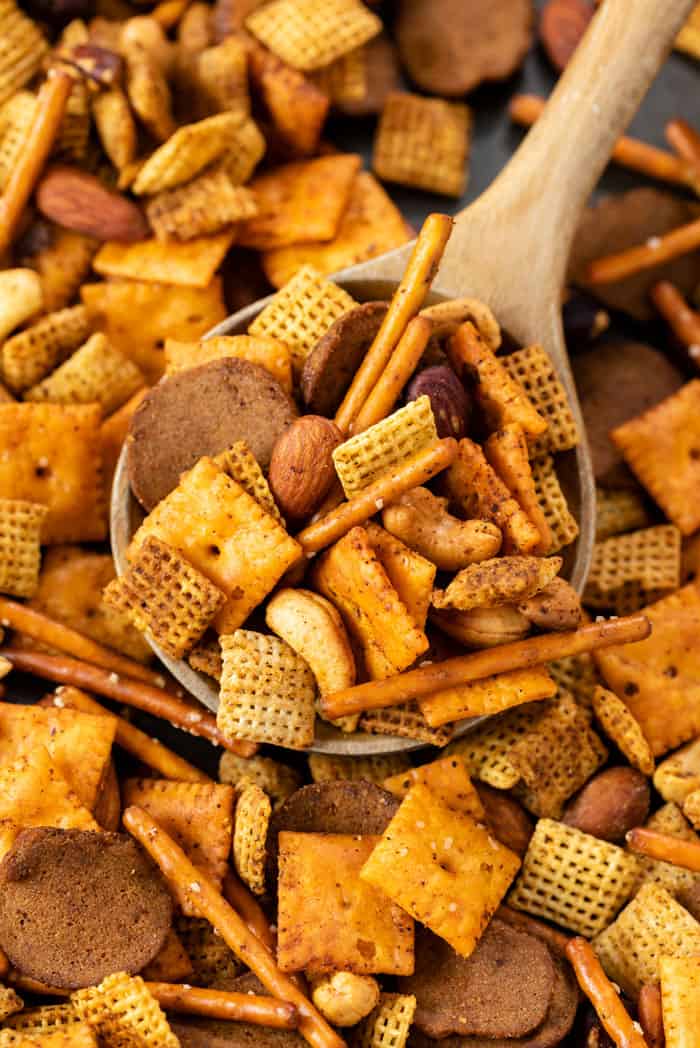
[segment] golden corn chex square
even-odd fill
[[[328,65],[342,55],[357,48],[380,32],[382,27],[380,19],[358,0],[326,0],[321,6],[314,0],[274,0],[254,11],[245,21],[246,28],[276,55],[293,68],[305,71],[312,71]]]
[[[560,817],[566,800],[576,792],[607,759],[607,751],[598,735],[591,729],[588,715],[569,695],[563,694],[547,708],[534,726],[510,748],[508,758],[520,775],[521,783],[518,789],[519,799],[534,815],[552,818]]]
[[[34,1037],[78,1024],[80,1020],[76,1011],[70,1003],[60,1003],[62,1004],[46,1005],[27,1009],[6,1019],[5,1025],[16,1030],[25,1031]]]
[[[224,471],[228,475],[250,494],[262,507],[268,513],[284,527],[284,522],[273,496],[266,478],[246,441],[242,440],[235,443],[225,451],[216,456],[214,460]]]
[[[254,894],[261,895],[265,893],[265,877],[266,843],[271,810],[270,799],[261,787],[251,781],[244,784],[240,790],[236,804],[233,838],[233,853],[235,868],[240,878]]]
[[[105,416],[114,412],[140,388],[144,385],[144,378],[137,366],[121,352],[111,346],[103,333],[99,332],[94,334],[59,367],[37,385],[26,391],[24,397],[26,401],[71,404],[82,404],[99,403]]]
[[[306,662],[285,642],[276,637],[239,629],[220,638],[223,660],[219,709],[217,715],[218,727],[228,738],[270,743],[302,750],[313,742],[315,719],[315,680]]]
[[[552,456],[547,455],[532,461],[531,466],[536,495],[552,537],[552,544],[547,553],[554,554],[575,540],[579,533],[579,524],[569,510],[567,501],[561,487]]]
[[[555,923],[576,933],[590,938],[605,929],[634,890],[639,870],[636,857],[617,846],[591,836],[575,828],[550,819],[540,819],[528,846],[521,872],[508,898],[509,905]]]
[[[451,724],[431,727],[422,712],[418,703],[410,702],[404,704],[367,711],[360,717],[359,730],[372,734],[388,735],[412,739],[434,746],[443,747],[451,741],[455,729]]]
[[[39,504],[21,500],[4,499],[0,498],[0,592],[19,597],[32,597],[38,588],[41,557],[40,538],[42,524],[47,512],[47,507]]]
[[[13,2],[6,0],[0,16],[2,20],[2,34],[0,38],[0,105],[4,102],[33,78],[39,71],[50,47],[37,25]]]
[[[417,1006],[416,996],[391,993],[382,993],[378,1005],[358,1027],[357,1048],[405,1048]]]
[[[139,171],[131,188],[136,195],[153,195],[187,182],[229,149],[231,138],[243,121],[242,113],[225,112],[179,128],[149,157]]]
[[[297,273],[273,298],[271,302],[260,312],[249,328],[249,333],[276,339],[288,345],[292,354],[293,366],[300,373],[306,358],[317,342],[337,319],[357,304],[351,296],[337,285],[324,278],[312,266],[304,266]]]
[[[63,119],[61,123],[54,147],[54,154],[57,159],[69,162],[84,161],[87,155],[91,125],[90,94],[87,84],[81,79],[76,79],[69,94]]]
[[[470,775],[497,789],[510,789],[519,782],[520,774],[509,758],[510,748],[535,725],[548,707],[546,703],[538,702],[513,708],[481,725],[449,745],[446,754],[462,756]]]
[[[333,450],[333,462],[347,498],[351,498],[382,475],[439,439],[429,396],[425,395],[412,401],[362,432],[354,435]]]
[[[700,924],[662,887],[654,883],[645,883],[613,923],[594,938],[593,946],[608,976],[622,987],[630,996],[636,997],[643,984],[659,982],[659,964],[662,957],[683,957],[700,955]]]
[[[549,663],[548,670],[559,686],[560,691],[568,692],[581,707],[587,710],[591,710],[594,689],[601,682],[593,659],[587,654],[573,656],[569,656]]]
[[[520,383],[537,411],[549,423],[546,432],[530,444],[531,458],[538,458],[548,453],[567,450],[576,446],[579,441],[577,425],[570,408],[566,392],[545,350],[540,345],[532,345],[516,351],[502,358],[504,365],[513,379]]]
[[[90,336],[90,323],[85,306],[74,306],[48,314],[29,327],[9,338],[2,346],[2,368],[4,380],[13,392],[21,392],[40,381],[82,344]]]
[[[24,1008],[24,1002],[15,991],[10,987],[0,984],[0,1021],[4,1023],[7,1019]]]
[[[377,784],[381,784],[389,777],[405,772],[410,766],[409,758],[401,754],[369,756],[353,758],[315,753],[311,753],[308,758],[309,772],[314,783],[337,781],[358,781],[363,780]]]
[[[381,890],[416,919],[443,938],[462,956],[470,956],[521,864],[514,853],[494,839],[486,828],[472,817],[450,808],[420,782],[411,788],[362,869],[361,878]]]
[[[175,919],[175,930],[184,946],[193,968],[193,976],[187,980],[198,986],[215,986],[220,983],[225,986],[227,982],[241,973],[242,965],[208,920],[178,915]]]
[[[126,572],[121,578],[113,580],[104,590],[103,599],[108,605],[129,616],[139,629],[150,634],[163,649],[174,658],[182,658],[202,636],[226,601],[226,595],[174,549],[151,534],[138,546]]]
[[[596,541],[599,542],[612,536],[647,527],[651,522],[649,514],[642,497],[634,490],[596,488]]]
[[[631,765],[637,768],[646,776],[654,775],[654,757],[639,724],[627,706],[616,694],[598,685],[593,693],[593,710],[596,718],[606,736],[612,741],[627,759]]]
[[[0,192],[4,190],[8,179],[14,168],[26,143],[26,137],[35,115],[36,107],[36,95],[29,91],[19,91],[6,100],[0,111]]]
[[[221,651],[218,636],[213,631],[204,637],[193,647],[188,656],[188,661],[192,668],[218,681],[220,680],[222,667]]]
[[[595,542],[591,567],[583,597],[584,603],[593,608],[606,608],[622,615],[633,612],[677,590],[680,584],[681,550],[681,533],[674,525],[660,525]]]
[[[359,974],[411,974],[414,967],[414,922],[398,905],[388,900],[383,890],[366,881],[360,873],[380,838],[375,836],[283,831],[279,835],[278,937],[278,964],[283,971],[310,971],[316,973],[343,970]]]
[[[208,171],[196,177],[190,182],[160,193],[150,198],[146,206],[146,215],[157,239],[164,241],[173,240],[187,241],[197,237],[217,233],[229,225],[249,218],[257,213],[257,205],[252,191],[242,186],[235,186],[221,167]]]
[[[302,777],[295,769],[274,759],[257,755],[250,758],[240,757],[228,751],[223,751],[219,764],[219,781],[235,786],[244,778],[260,787],[271,798],[274,807],[281,803],[302,785]]]
[[[76,991],[71,996],[71,1001],[82,1020],[90,1026],[107,1048],[179,1048],[179,1041],[170,1028],[167,1019],[158,1002],[151,994],[142,978],[121,972],[107,976],[99,985]]]
[[[695,496],[700,482],[700,380],[695,379],[641,415],[622,424],[611,432],[611,439],[622,454],[628,466],[662,509],[671,522],[677,526],[683,535],[689,535],[700,527],[700,508]]]
[[[363,100],[367,92],[367,71],[364,46],[360,46],[336,59],[328,65],[316,71],[313,75],[312,79],[323,92],[329,96],[334,104],[340,105]]]
[[[467,161],[472,121],[471,110],[464,104],[395,91],[388,95],[380,117],[373,148],[372,167],[377,176],[383,180],[459,198],[465,191],[467,180]]]
[[[266,151],[266,141],[256,122],[247,117],[235,130],[226,152],[221,156],[220,163],[233,185],[242,185],[248,182]]]
[[[247,49],[245,41],[235,35],[225,37],[218,45],[203,48],[197,57],[195,77],[197,87],[204,98],[207,107],[212,113],[230,111],[240,113],[247,118],[250,112],[250,99],[248,81],[248,68]]]

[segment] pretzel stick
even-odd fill
[[[629,1014],[626,1010],[615,988],[606,975],[589,942],[581,937],[574,937],[568,944],[566,954],[574,969],[579,985],[592,1004],[605,1030],[618,1048],[648,1048],[643,1036],[638,1030]]]
[[[298,1012],[296,1006],[290,1002],[266,996],[157,982],[146,982],[147,988],[165,1010],[192,1015],[199,1015],[229,1021],[233,1020],[280,1029],[292,1030],[298,1028]]]
[[[554,951],[560,955],[565,955],[570,938],[549,925],[523,912],[515,910],[505,904],[501,904],[495,915],[516,929],[524,931],[541,939]]]
[[[650,1048],[663,1048],[665,1040],[663,1025],[661,994],[658,984],[645,984],[640,991],[638,999],[638,1017],[643,1030],[645,1039]]]
[[[276,949],[276,938],[262,909],[253,895],[233,871],[229,870],[224,877],[222,892],[225,898],[229,903],[240,915],[251,932],[273,953]]]
[[[623,251],[599,258],[589,263],[585,273],[585,279],[592,284],[603,284],[616,282],[641,271],[673,260],[700,248],[700,218],[691,223],[681,226],[662,236],[649,239],[647,243]]]
[[[51,150],[62,122],[68,99],[74,84],[74,78],[65,71],[52,71],[38,92],[35,114],[17,163],[12,169],[0,200],[0,252],[6,250],[12,243],[23,212]]]
[[[388,679],[360,684],[320,698],[323,715],[329,719],[398,704],[481,679],[514,670],[540,666],[548,662],[614,645],[631,643],[647,638],[652,628],[644,615],[636,614],[625,617],[587,624],[573,631],[539,635],[409,670]]]
[[[34,640],[74,657],[128,677],[143,681],[156,687],[163,687],[165,680],[163,676],[135,661],[119,655],[75,630],[51,619],[42,613],[0,596],[0,621],[4,627],[20,631]]]
[[[202,708],[196,708],[179,698],[142,682],[120,677],[99,667],[64,656],[52,656],[39,652],[2,649],[0,654],[11,661],[16,669],[27,671],[44,679],[90,691],[139,709],[244,757],[252,756],[257,750],[256,744],[229,740],[218,730],[214,715]]]
[[[661,281],[652,288],[651,297],[654,304],[667,322],[678,339],[687,347],[700,347],[700,314],[690,309],[684,298],[673,284],[668,281]]]
[[[693,841],[687,841],[643,827],[636,827],[627,833],[626,840],[630,849],[634,852],[696,872],[700,872],[700,843]]]
[[[116,720],[115,742],[123,749],[160,774],[162,778],[186,782],[212,782],[211,778],[157,740],[152,738],[121,716],[105,708],[84,692],[77,688],[69,686],[59,686],[54,693],[41,700],[39,704],[70,708],[97,715],[108,715]]]
[[[676,184],[688,185],[697,190],[698,184],[698,173],[692,166],[670,153],[632,137],[622,136],[616,142],[611,153],[611,158],[615,163],[653,178]],[[512,120],[522,126],[529,127],[535,123],[544,109],[546,100],[537,96],[525,94],[515,96],[510,102],[510,115]]]
[[[345,1048],[345,1043],[335,1032],[293,982],[279,969],[271,952],[246,925],[240,915],[224,899],[210,879],[193,865],[180,848],[147,812],[132,805],[123,812],[123,824],[152,857],[169,883],[177,900],[186,899],[193,911],[210,922],[239,959],[250,968],[273,997],[288,1001],[297,1007],[299,1018],[299,1032],[313,1048]]]
[[[344,433],[352,431],[354,421],[387,365],[394,350],[409,322],[421,307],[437,270],[452,229],[453,221],[448,215],[432,214],[426,218],[416,241],[402,279],[394,294],[387,312],[379,330],[357,371],[335,417],[335,422]]]
[[[674,119],[667,124],[665,130],[666,139],[677,154],[681,158],[695,169],[696,173],[700,178],[700,135],[687,121],[680,119]]]
[[[352,427],[352,433],[359,433],[385,418],[392,410],[402,390],[414,372],[421,358],[432,333],[432,323],[423,316],[416,316],[409,323],[390,359],[354,420]]]
[[[315,553],[338,540],[354,526],[363,524],[386,505],[397,499],[408,490],[424,484],[435,475],[448,467],[455,459],[458,448],[457,442],[451,437],[437,441],[379,477],[351,499],[343,503],[319,520],[308,526],[295,537],[307,554]]]

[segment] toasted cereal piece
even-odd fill
[[[225,987],[230,980],[240,975],[242,968],[241,964],[222,938],[207,920],[184,916],[175,918],[175,929],[184,946],[193,968],[193,975],[188,980],[191,984],[202,986],[216,986],[220,984]]]
[[[245,24],[247,29],[275,54],[293,68],[305,71],[315,70],[327,66],[337,58],[357,48],[380,32],[382,27],[380,19],[357,0],[327,0],[321,9],[313,0],[274,0],[248,15]]]
[[[42,544],[71,541],[101,541],[106,535],[105,506],[102,483],[99,438],[100,409],[98,405],[68,405],[0,403],[0,444],[7,452],[0,462],[0,498],[40,503],[48,508],[41,530]]]
[[[607,737],[617,746],[633,767],[638,768],[645,776],[652,776],[654,772],[654,759],[640,726],[624,702],[610,690],[597,685],[593,694],[593,710],[596,718]]]
[[[548,423],[545,434],[530,444],[532,457],[537,458],[546,453],[562,451],[575,447],[579,440],[577,425],[570,408],[564,387],[556,374],[545,350],[537,344],[519,350],[504,357],[503,363],[510,376],[519,383],[538,412]]]
[[[659,964],[662,957],[686,957],[700,954],[700,924],[665,889],[654,883],[647,883],[642,885],[632,900],[611,924],[594,939],[593,945],[608,976],[620,985],[625,992],[634,997],[645,983],[659,982]]]
[[[416,996],[391,993],[382,993],[378,1005],[362,1023],[358,1030],[357,1041],[358,1048],[405,1048],[416,1008]]]
[[[444,339],[455,334],[458,328],[468,321],[475,327],[482,342],[495,353],[501,345],[502,340],[500,327],[490,308],[480,300],[468,297],[460,297],[423,308],[420,313],[432,322],[434,338]]]
[[[213,631],[209,634],[204,636],[197,645],[193,647],[188,656],[188,661],[192,668],[220,682],[222,667],[222,662],[220,646],[218,637]]]
[[[217,233],[234,222],[244,221],[257,213],[258,205],[252,191],[242,186],[235,186],[222,168],[214,168],[196,177],[192,181],[149,198],[146,208],[147,218],[157,238],[164,241],[175,239],[185,241],[204,235]]]
[[[221,279],[216,276],[205,289],[178,287],[132,280],[118,280],[86,285],[81,288],[81,296],[93,327],[104,332],[112,345],[134,361],[143,373],[149,384],[155,383],[164,373],[165,367],[163,344],[168,337],[179,339],[197,339],[226,317]],[[138,329],[129,320],[137,313],[139,317]]]
[[[546,552],[550,555],[557,552],[574,541],[579,533],[579,525],[569,508],[566,498],[561,487],[552,456],[546,455],[532,461],[531,468],[537,498],[552,539],[551,545]]]
[[[303,266],[292,280],[274,296],[272,300],[258,315],[250,326],[249,334],[277,339],[289,346],[295,371],[300,372],[306,357],[321,337],[338,318],[357,305],[350,295],[335,284],[325,279],[311,266]]]
[[[230,139],[242,122],[242,115],[232,112],[225,112],[179,128],[152,154],[138,173],[131,189],[136,195],[155,194],[187,182],[224,153],[229,146]]]
[[[439,609],[447,608],[467,611],[473,608],[516,603],[527,599],[547,586],[557,575],[562,565],[562,557],[505,556],[493,558],[467,567],[460,571],[444,590],[434,590],[432,604]]]
[[[508,757],[523,781],[518,791],[520,800],[534,815],[553,818],[560,817],[566,800],[575,793],[606,760],[607,751],[600,738],[590,727],[588,715],[567,695],[563,695],[552,706],[545,710],[539,720],[509,750]]]
[[[87,155],[91,124],[90,93],[86,82],[81,79],[76,79],[67,100],[65,111],[54,146],[53,153],[56,158],[69,161],[84,161]]]
[[[144,384],[143,376],[135,364],[119,351],[111,346],[103,333],[96,332],[60,366],[41,382],[25,392],[24,396],[27,401],[69,404],[82,404],[99,403],[105,416],[116,410]]]
[[[283,640],[248,630],[237,629],[234,633],[220,637],[223,661],[219,710],[216,717],[219,728],[228,738],[271,743],[303,750],[313,742],[315,711],[314,705],[315,691],[313,674],[305,661]]]
[[[537,824],[524,859],[522,869],[508,898],[508,904],[590,938],[605,929],[633,891],[638,875],[637,857],[617,846],[591,836],[577,829],[547,818],[540,818]]]
[[[236,801],[233,837],[233,854],[236,870],[240,878],[254,894],[261,895],[265,893],[266,840],[272,807],[269,797],[259,785],[244,779],[241,783],[240,792]]]
[[[150,135],[155,141],[162,144],[176,133],[177,127],[172,112],[172,99],[169,85],[163,70],[154,55],[136,41],[130,41],[121,47],[126,67],[126,91],[131,108]]]
[[[667,1048],[690,1048],[697,1043],[698,1033],[700,1029],[700,957],[661,957],[659,964],[663,1020],[663,1026]],[[700,54],[700,38],[698,44],[698,54]]]
[[[666,801],[682,806],[690,793],[700,789],[700,739],[695,739],[678,750],[658,765],[654,777],[654,785],[657,790]]]
[[[129,616],[140,630],[149,632],[158,645],[174,658],[182,658],[202,636],[226,600],[225,594],[174,549],[150,534],[138,547],[125,574],[120,578],[109,583],[103,594],[104,603]]]
[[[219,761],[219,781],[235,786],[244,778],[257,785],[270,797],[275,808],[302,785],[302,777],[294,768],[268,757],[256,756],[249,758],[243,758],[224,750]]]
[[[644,613],[653,626],[650,637],[629,647],[614,646],[593,656],[607,687],[622,697],[639,723],[654,755],[658,756],[694,738],[700,731],[700,696],[698,652],[695,640],[700,623],[700,585],[692,583],[644,609]],[[660,693],[664,696],[663,703],[658,702]]]
[[[649,514],[643,500],[635,490],[596,488],[596,541],[600,542],[615,535],[644,528],[651,523]]]
[[[351,498],[381,476],[417,452],[422,450],[437,440],[437,431],[429,397],[424,395],[409,403],[367,429],[351,437],[333,450],[333,462],[347,498]]]
[[[257,461],[245,440],[235,442],[231,447],[213,459],[224,471],[230,477],[242,487],[275,519],[284,526],[282,518],[267,481]]]
[[[354,758],[311,753],[308,758],[311,777],[314,783],[364,780],[378,785],[384,783],[386,778],[405,772],[411,766],[408,757],[401,755],[380,755]]]
[[[595,664],[589,654],[571,656],[549,663],[547,668],[562,690],[569,692],[578,704],[585,709],[590,710],[592,706],[593,692],[600,680]]]
[[[82,1020],[90,1026],[107,1048],[179,1048],[179,1041],[168,1025],[166,1017],[157,1001],[151,994],[140,976],[130,976],[122,972],[108,976],[97,986],[79,990],[72,994],[71,1001]]]
[[[122,785],[123,806],[137,805],[148,811],[179,844],[194,864],[219,887],[227,870],[227,861],[232,847],[234,790],[230,785],[211,783],[193,783],[169,780],[149,779],[127,779]]]
[[[248,182],[265,154],[266,148],[266,141],[256,122],[247,117],[236,129],[232,143],[219,161],[222,168],[226,173],[234,186],[239,186]]]
[[[0,984],[0,1021],[4,1023],[9,1017],[20,1011],[24,1008],[24,1002],[15,991],[10,987]]]
[[[514,744],[536,724],[547,708],[546,704],[535,703],[516,707],[476,728],[463,737],[451,743],[445,755],[460,755],[464,760],[470,775],[497,789],[510,789],[519,782],[520,774],[509,759],[509,753]]]
[[[312,971],[315,975],[341,969],[359,975],[380,974],[410,974],[414,966],[414,922],[398,905],[389,902],[382,890],[361,878],[361,871],[380,838],[370,835],[321,834],[283,831],[279,835],[278,929],[278,964],[283,971]],[[375,948],[367,949],[368,940]]]
[[[308,160],[287,164],[258,176],[250,183],[250,190],[254,195],[258,208],[257,214],[244,223],[239,233],[238,242],[245,246],[267,250],[301,242],[330,240],[335,236],[349,200],[352,187],[361,165],[361,157],[356,154],[332,154]]]
[[[340,106],[362,101],[367,94],[367,72],[364,45],[360,46],[351,51],[347,52],[313,74],[313,81],[331,100],[334,105]]]
[[[386,98],[380,117],[374,142],[372,161],[373,171],[383,180],[459,198],[465,191],[467,180],[467,161],[472,122],[471,111],[466,105],[437,98],[431,98],[400,91],[392,91]]]
[[[240,113],[247,118],[250,112],[250,98],[248,84],[248,69],[247,48],[243,39],[235,35],[230,35],[221,40],[219,44],[205,48],[198,53],[195,76],[198,87],[204,97],[205,103],[211,113],[230,111]]]
[[[360,878],[380,889],[415,918],[446,940],[461,956],[469,956],[520,866],[517,856],[494,839],[485,828],[470,816],[455,811],[444,804],[424,785],[419,783],[410,789],[381,839],[362,868]],[[469,884],[469,893],[462,891],[464,884]]]
[[[87,313],[83,306],[73,306],[44,316],[34,324],[5,341],[2,347],[2,364],[5,381],[13,391],[20,392],[39,382],[87,339],[90,333],[90,325]]]
[[[40,69],[49,48],[47,41],[36,23],[26,16],[12,0],[3,0],[1,13],[3,30],[0,51],[0,105],[31,80]]]
[[[455,731],[452,724],[438,725],[431,725],[416,702],[409,702],[404,704],[367,711],[360,716],[359,730],[368,733],[408,738],[441,748],[450,742]]]
[[[24,1009],[21,1013],[12,1015],[5,1020],[5,1026],[15,1030],[27,1032],[31,1036],[37,1036],[52,1033],[57,1030],[64,1029],[80,1023],[79,1017],[72,1004],[67,1002],[58,1004],[48,1005]]]
[[[29,91],[19,91],[6,100],[0,111],[0,191],[4,190],[6,184],[26,144],[26,137],[34,119],[36,108],[36,95]]]
[[[622,535],[614,536],[595,544],[592,563],[583,597],[584,603],[593,608],[611,608],[618,614],[628,614],[677,590],[680,584],[681,533],[674,525],[661,525]]]
[[[543,667],[534,667],[529,669],[507,672],[452,688],[439,691],[418,700],[418,704],[428,724],[435,728],[454,721],[477,716],[492,715],[523,704],[553,697],[557,692],[557,684]]]
[[[41,557],[40,541],[41,527],[47,512],[47,507],[39,504],[21,500],[0,499],[0,592],[19,597],[32,597],[38,586]]]
[[[87,1024],[79,1022],[74,1024],[68,1029],[58,1029],[37,1035],[27,1031],[19,1031],[8,1028],[0,1029],[0,1047],[5,1048],[97,1048],[98,1042],[92,1030]]]
[[[18,260],[24,265],[35,269],[41,279],[44,309],[48,314],[64,309],[73,300],[90,269],[92,260],[98,248],[98,240],[43,221],[36,226],[38,237],[35,248],[30,241],[19,243]],[[87,329],[84,338],[89,334]]]
[[[109,241],[103,244],[92,263],[95,271],[109,278],[116,277],[204,289],[208,286],[235,238],[235,229],[229,228],[215,235],[195,238],[186,242],[172,241],[165,243],[154,238],[128,243]]]
[[[280,288],[292,278],[303,265],[311,265],[322,274],[331,274],[349,266],[369,259],[401,246],[410,239],[410,230],[401,213],[376,178],[370,172],[360,171],[355,177],[345,209],[332,239],[294,244],[265,251],[262,260],[264,272],[274,287]]]
[[[171,338],[166,339],[164,352],[166,365],[166,375],[175,374],[179,371],[228,356],[240,358],[264,367],[280,384],[287,393],[292,394],[292,371],[290,350],[284,343],[278,340],[261,336],[236,335],[232,336],[214,336],[195,342],[181,342]]]
[[[0,339],[4,340],[16,327],[25,323],[43,309],[43,294],[40,278],[31,268],[12,268],[0,272]]]
[[[137,129],[128,99],[120,87],[115,86],[94,95],[92,102],[92,113],[100,142],[109,159],[116,169],[121,172],[135,160],[137,145]]]
[[[192,565],[224,591],[228,600],[214,623],[218,632],[231,632],[244,622],[248,615],[270,591],[287,569],[300,559],[300,547],[286,532],[242,487],[220,470],[211,459],[203,458],[181,478],[180,484],[150,513],[132,540],[129,553],[131,557],[147,536],[152,535],[178,550]]]
[[[367,670],[372,679],[384,679],[409,666],[429,648],[428,637],[417,626],[392,585],[374,550],[364,529],[355,527],[324,553],[313,569],[312,577],[314,586],[337,607],[350,634],[359,647]]]
[[[411,787],[417,783],[422,783],[451,809],[473,816],[477,820],[484,818],[484,809],[478,794],[470,779],[464,760],[458,756],[441,758],[424,765],[390,776],[384,780],[383,786],[399,799],[403,799]]]
[[[696,444],[700,436],[698,409],[700,405],[700,380],[693,380],[643,414],[624,423],[611,432],[611,438],[636,476],[683,535],[689,535],[700,527],[700,515],[693,497],[700,475],[696,452]]]
[[[539,547],[541,540],[540,533],[487,461],[480,446],[466,437],[459,441],[457,457],[445,474],[445,489],[451,500],[467,519],[490,521],[501,530],[503,537],[503,551],[507,553],[530,554]]]

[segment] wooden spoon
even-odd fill
[[[561,302],[570,247],[586,201],[607,162],[615,141],[630,122],[695,0],[604,0],[538,121],[503,171],[480,197],[458,216],[433,288],[439,299],[470,295],[487,303],[504,329],[520,344],[540,343],[545,347],[564,386],[583,437],[575,452],[559,455],[556,466],[581,531],[568,568],[568,576],[579,592],[585,584],[595,537],[595,491],[591,461],[563,335]],[[334,278],[358,300],[389,298],[401,277],[412,247],[411,243],[376,259],[348,268]],[[344,736],[320,722],[315,751],[362,755],[412,749],[420,745],[411,740],[363,735]],[[112,544],[118,571],[126,570],[125,552],[133,530],[132,507],[123,451],[115,479],[112,503]],[[180,682],[211,709],[218,705],[218,689],[183,662],[176,662],[158,653]],[[209,335],[244,333],[269,298],[245,307],[214,329]]]

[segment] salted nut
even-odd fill
[[[312,987],[312,1000],[321,1013],[333,1024],[342,1027],[353,1026],[370,1013],[379,1001],[380,993],[378,982],[372,977],[354,974],[350,972],[341,971],[322,976]]]
[[[269,484],[282,513],[287,518],[299,520],[310,516],[319,505],[330,488],[336,474],[331,452],[343,441],[342,433],[331,420],[315,415],[307,415],[299,418],[279,437],[272,451],[269,474]]]
[[[442,631],[468,648],[480,649],[522,639],[530,632],[531,623],[522,613],[512,606],[504,606],[489,608],[475,608],[468,611],[460,611],[448,610],[431,612],[431,620]]]
[[[67,165],[55,165],[47,170],[39,183],[36,196],[38,210],[47,218],[63,227],[103,241],[131,242],[144,239],[148,236],[149,228],[143,213],[137,205],[123,195],[106,188],[98,178],[81,169]]]
[[[423,486],[406,493],[395,503],[385,509],[382,518],[384,527],[407,545],[433,562],[440,570],[457,571],[473,563],[495,556],[501,546],[501,532],[495,525],[485,521],[462,521],[448,512],[445,500],[436,496]]]

